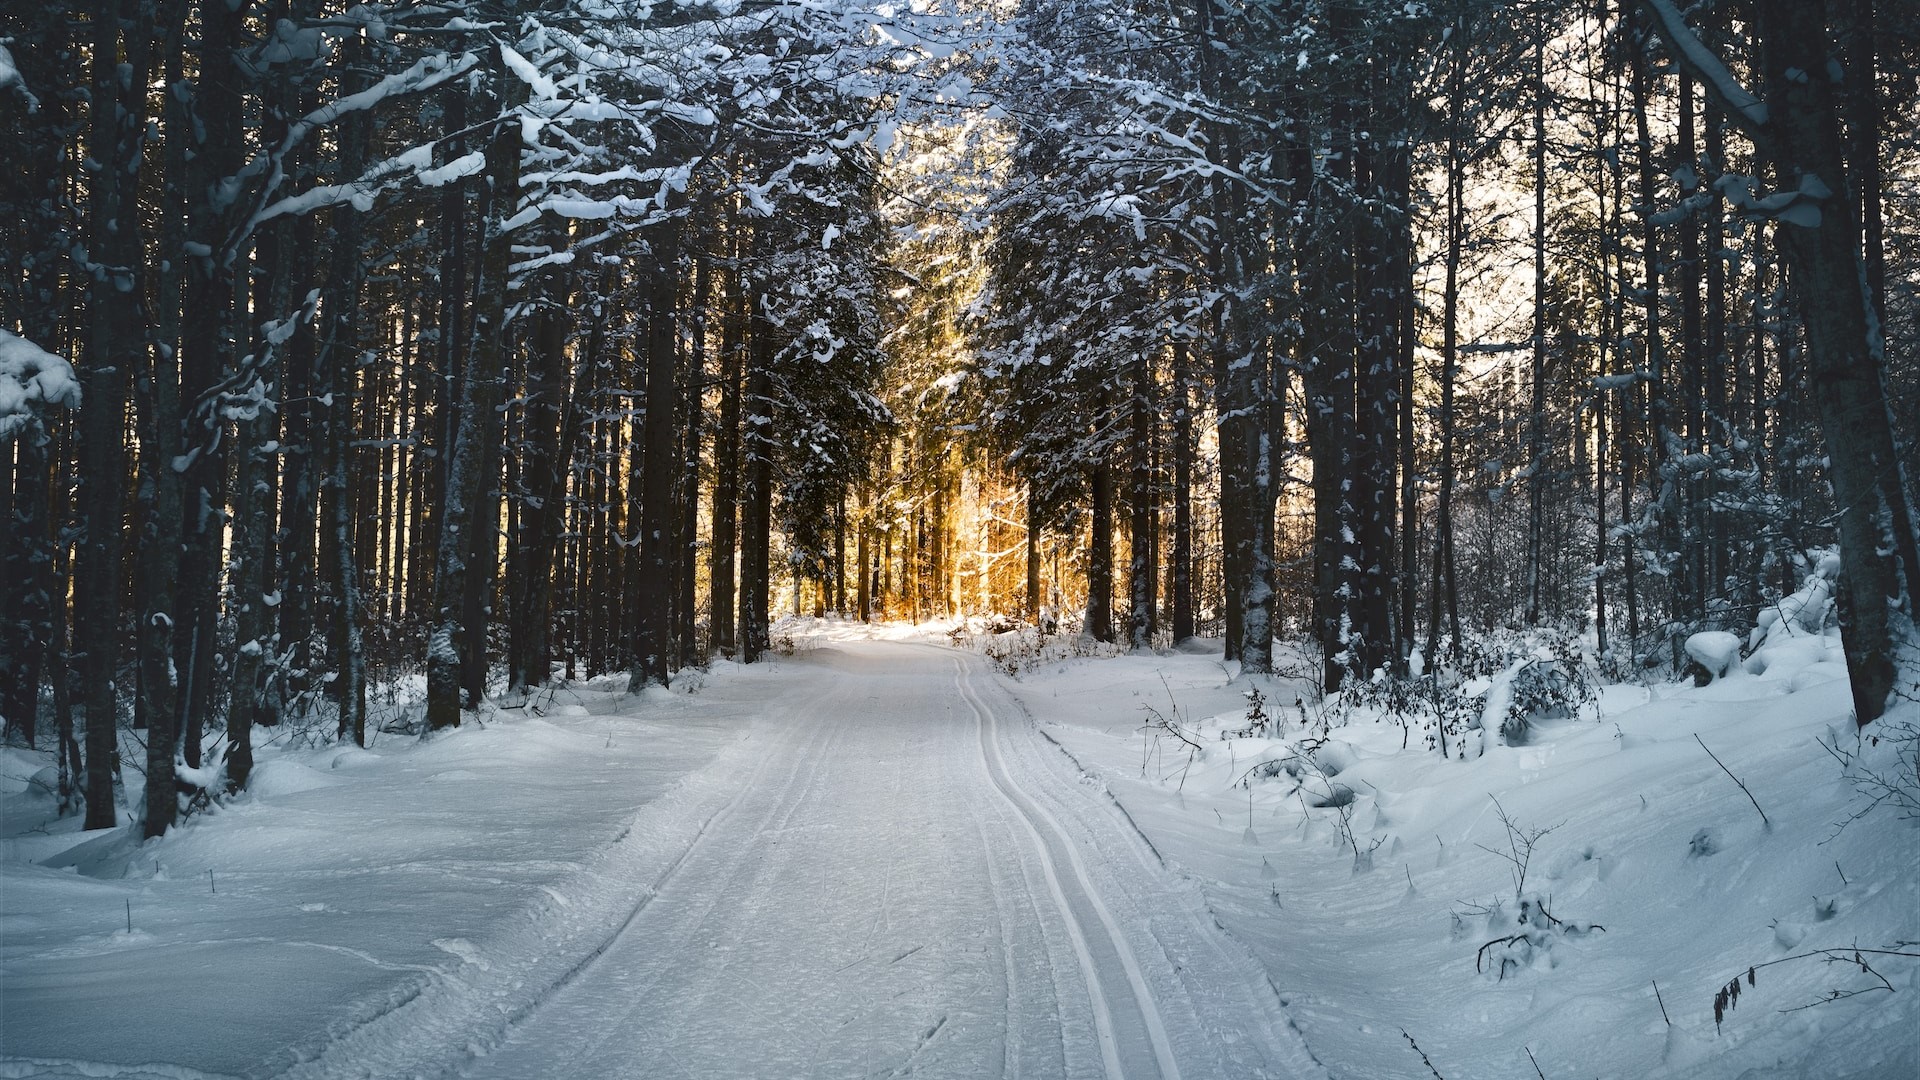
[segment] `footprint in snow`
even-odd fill
[[[466,939],[456,937],[435,939],[431,942],[434,946],[458,958],[465,964],[477,966],[483,971],[490,970],[490,964],[476,945]]]

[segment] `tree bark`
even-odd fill
[[[645,414],[642,429],[640,552],[634,660],[628,690],[635,694],[648,685],[668,686],[673,645],[672,600],[675,593],[672,560],[678,507],[674,484],[682,463],[675,444],[680,412],[676,365],[678,272],[681,223],[677,218],[653,227],[649,240],[653,265],[649,268],[646,350]]]
[[[80,647],[75,666],[85,713],[85,829],[109,828],[117,824],[114,796],[118,767],[118,698],[116,678],[121,642],[121,587],[124,557],[122,500],[127,466],[125,415],[130,375],[141,366],[144,353],[141,236],[136,208],[141,166],[140,142],[147,71],[151,1],[101,0],[93,25],[90,155],[99,165],[89,176],[89,263],[80,268],[89,278],[89,330],[80,421],[79,506],[84,533],[74,573],[74,636]],[[128,26],[125,64],[120,63],[123,26]]]
[[[510,627],[509,686],[522,693],[549,683],[552,659],[553,584],[567,492],[566,473],[578,427],[577,409],[569,397],[566,360],[572,276],[561,270],[547,279],[544,302],[530,333],[531,365],[523,414],[525,448],[521,469],[521,505],[513,555],[512,587],[515,591]],[[577,387],[584,377],[583,363],[570,381]],[[565,229],[555,229],[555,239],[564,243]]]
[[[772,326],[763,316],[755,296],[747,365],[744,408],[746,415],[741,450],[745,463],[741,507],[741,574],[738,621],[738,648],[742,663],[758,662],[769,645],[771,499],[773,494],[772,451],[768,433],[772,423]]]
[[[714,435],[714,479],[710,502],[709,622],[712,650],[731,657],[737,645],[735,606],[737,554],[739,548],[738,507],[743,461],[741,447],[741,400],[748,314],[742,269],[738,266],[741,246],[737,216],[728,208],[728,242],[733,256],[726,274],[721,322],[719,393],[717,429]]]
[[[1087,557],[1087,594],[1083,632],[1095,641],[1111,643],[1114,639],[1112,604],[1113,572],[1113,490],[1112,467],[1106,451],[1102,450],[1088,467],[1091,492],[1090,535]],[[1102,418],[1106,413],[1106,394],[1103,389],[1098,413]]]
[[[1175,396],[1173,446],[1173,535],[1171,541],[1172,582],[1171,634],[1175,643],[1190,639],[1196,632],[1193,574],[1193,532],[1192,471],[1194,452],[1194,430],[1189,365],[1189,346],[1185,340],[1176,339],[1173,343],[1173,392]],[[1037,592],[1037,573],[1030,591]]]
[[[1131,432],[1129,501],[1130,505],[1129,541],[1130,545],[1128,646],[1135,650],[1151,649],[1157,598],[1158,560],[1153,537],[1153,521],[1158,512],[1158,497],[1155,489],[1152,450],[1155,440],[1155,391],[1151,350],[1142,347],[1133,365],[1130,405]]]
[[[496,121],[486,153],[486,183],[481,215],[487,233],[480,283],[474,292],[488,301],[476,317],[465,375],[466,398],[457,435],[452,443],[439,536],[433,622],[427,656],[427,721],[433,730],[459,724],[463,690],[475,706],[479,700],[470,674],[477,666],[484,676],[484,605],[475,602],[490,575],[473,563],[477,553],[493,551],[494,537],[486,530],[493,517],[480,505],[489,495],[490,474],[497,471],[497,414],[502,394],[507,277],[511,240],[502,227],[515,210],[519,185],[520,124],[510,115]],[[516,86],[501,58],[494,74],[499,85]]]

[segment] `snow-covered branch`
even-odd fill
[[[1758,140],[1769,119],[1767,105],[1747,90],[1719,58],[1695,34],[1671,0],[1641,0],[1642,5],[1653,17],[1661,37],[1668,44],[1677,62],[1699,81],[1720,104],[1734,122],[1750,137]]]
[[[11,332],[0,330],[0,443],[11,440],[35,425],[35,406],[78,407],[82,391],[72,368],[64,359]]]

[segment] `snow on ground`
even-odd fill
[[[1377,712],[1317,707],[1298,678],[1260,679],[1269,728],[1247,732],[1248,684],[1206,646],[1133,656],[1057,638],[1043,652],[955,623],[873,627],[792,618],[775,629],[784,656],[750,669],[729,665],[635,700],[609,679],[423,742],[386,735],[371,748],[270,745],[250,794],[143,845],[119,831],[87,837],[31,781],[45,756],[9,749],[0,758],[0,1076],[807,1076],[1298,1077],[1912,1077],[1920,1074],[1920,959],[1863,954],[1871,970],[1798,954],[1920,940],[1920,827],[1889,805],[1840,830],[1861,801],[1817,738],[1855,747],[1834,638],[1785,628],[1711,685],[1605,686],[1581,715],[1537,722],[1522,746],[1475,734],[1468,759],[1444,758]],[[1756,977],[1715,1027],[1715,994],[1752,966]],[[1533,851],[1518,885],[1504,815]],[[1751,790],[1761,815],[1708,750]]]
[[[1379,713],[1357,709],[1325,726],[1302,680],[1263,679],[1264,711],[1282,720],[1276,737],[1222,737],[1246,726],[1248,680],[1232,681],[1217,652],[1054,662],[1026,672],[1016,691],[1047,732],[1114,796],[1172,869],[1198,883],[1222,926],[1259,956],[1311,1049],[1336,1077],[1536,1077],[1569,1077],[1920,1077],[1920,959],[1863,955],[1876,974],[1816,957],[1758,969],[1716,1031],[1715,994],[1750,967],[1819,949],[1920,948],[1920,824],[1887,805],[1842,830],[1836,827],[1863,803],[1818,738],[1856,747],[1837,635],[1777,641],[1751,667],[1710,685],[1606,686],[1582,717],[1540,722],[1523,746],[1494,745],[1473,760],[1444,759]],[[1543,828],[1518,891],[1502,809],[1524,837]],[[1771,826],[1701,744],[1750,787]],[[1173,718],[1197,749],[1152,721]],[[1567,930],[1533,915],[1542,901]],[[1531,940],[1480,947],[1531,929]],[[1310,760],[1294,754],[1325,738]]]
[[[0,769],[0,1020],[0,1076],[274,1074],[307,1059],[403,1001],[465,991],[484,992],[509,1007],[571,950],[603,940],[619,902],[650,881],[661,851],[677,851],[695,829],[752,715],[726,703],[777,672],[730,673],[696,695],[656,693],[637,703],[620,692],[624,678],[562,692],[528,710],[511,710],[423,742],[388,734],[366,751],[349,746],[264,746],[253,790],[230,805],[197,815],[162,839],[141,845],[124,828],[86,839],[73,819],[48,823],[53,801],[28,779],[46,756],[10,750]]]

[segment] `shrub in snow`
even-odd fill
[[[1508,975],[1531,969],[1545,971],[1559,965],[1553,950],[1560,941],[1606,930],[1597,924],[1559,919],[1549,910],[1546,897],[1533,893],[1526,893],[1517,898],[1510,921],[1503,904],[1495,903],[1487,911],[1487,929],[1493,932],[1509,928],[1514,932],[1485,941],[1476,952],[1476,972],[1503,981]]]
[[[1843,776],[1855,791],[1857,803],[1835,831],[1863,818],[1882,805],[1889,806],[1903,820],[1920,820],[1920,723],[1910,720],[1895,721],[1885,718],[1865,729],[1852,729],[1851,739],[1833,731],[1820,744],[1841,766]]]
[[[1829,988],[1823,997],[1780,1011],[1794,1011],[1874,992],[1895,992],[1895,985],[1873,964],[1886,962],[1885,958],[1904,960],[1920,959],[1920,951],[1914,950],[1915,942],[1902,941],[1884,948],[1861,948],[1857,946],[1820,949],[1749,966],[1744,973],[1737,974],[1717,991],[1713,1004],[1716,1032],[1722,1027],[1727,1013],[1734,1009],[1742,993],[1742,981],[1749,990],[1757,986],[1757,971],[1780,964],[1815,959],[1852,977],[1841,986]]]
[[[1371,680],[1353,682],[1339,694],[1342,712],[1363,708],[1402,727],[1404,746],[1413,727],[1424,729],[1427,746],[1449,757],[1477,757],[1493,732],[1507,745],[1522,745],[1538,720],[1574,718],[1598,700],[1597,682],[1574,635],[1550,630],[1525,632],[1504,631],[1463,641],[1458,661],[1429,670],[1423,660],[1419,673],[1406,676],[1378,674]]]
[[[1550,911],[1548,896],[1528,888],[1528,876],[1539,841],[1559,826],[1527,827],[1513,820],[1495,798],[1496,814],[1506,833],[1506,849],[1483,845],[1477,846],[1507,862],[1513,890],[1511,916],[1503,900],[1455,909],[1454,917],[1456,937],[1469,917],[1484,918],[1484,931],[1497,935],[1484,942],[1475,953],[1476,971],[1502,981],[1510,974],[1529,969],[1546,970],[1558,965],[1552,951],[1562,939],[1581,937],[1606,928],[1592,923],[1561,919]]]
[[[1749,636],[1748,647],[1750,653],[1757,653],[1765,644],[1796,636],[1820,637],[1834,617],[1833,584],[1840,571],[1838,554],[1831,549],[1816,553],[1813,568],[1798,591],[1761,610],[1756,617],[1756,624]]]
[[[1555,635],[1511,666],[1505,711],[1497,717],[1501,736],[1508,746],[1525,743],[1531,725],[1540,720],[1573,718],[1597,700],[1597,687],[1580,654],[1577,641],[1569,635]]]
[[[992,615],[965,618],[947,633],[954,647],[978,651],[1006,675],[1017,678],[1044,665],[1072,659],[1115,656],[1125,651],[1118,643],[1099,642],[1090,636],[1073,631],[1058,633],[1046,623],[1030,624],[1016,616]]]
[[[1221,739],[1262,737],[1268,735],[1273,720],[1264,710],[1265,699],[1258,688],[1254,687],[1246,691],[1245,696],[1248,702],[1245,725],[1241,728],[1223,730],[1220,735]]]
[[[1692,635],[1685,641],[1685,651],[1697,667],[1695,675],[1697,685],[1704,685],[1727,676],[1734,671],[1740,659],[1741,641],[1737,635],[1724,631],[1704,631]]]

